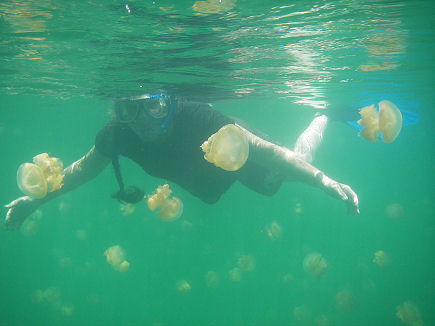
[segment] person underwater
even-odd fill
[[[133,186],[125,187],[121,174],[119,156],[127,157],[136,163],[149,175],[177,184],[204,202],[210,204],[216,203],[223,194],[237,181],[259,194],[271,196],[277,192],[283,182],[302,182],[322,190],[327,194],[346,203],[349,213],[359,214],[358,197],[348,185],[335,181],[310,163],[319,144],[328,121],[324,115],[315,117],[308,127],[297,140],[293,151],[237,124],[234,118],[222,114],[208,104],[192,102],[170,94],[163,90],[132,97],[117,99],[113,106],[113,116],[96,135],[95,142],[89,152],[63,170],[62,187],[41,198],[20,197],[5,206],[7,210],[4,224],[9,228],[19,227],[26,217],[43,204],[80,186],[98,176],[108,164],[112,163],[120,190],[112,196],[123,203],[137,203],[145,196],[142,190]],[[235,171],[228,171],[218,167],[205,160],[200,145],[213,134],[226,125],[236,125],[247,139],[249,154],[244,165]]]

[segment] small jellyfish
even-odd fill
[[[18,186],[23,193],[28,196],[36,199],[45,197],[47,193],[60,189],[62,185],[63,176],[62,163],[58,158],[50,158],[47,153],[42,153],[33,158],[34,163],[24,163],[19,166],[17,173],[17,182]]]
[[[393,203],[386,206],[385,211],[386,216],[391,219],[397,219],[402,218],[404,214],[404,210],[403,206],[398,203]]]
[[[63,303],[60,308],[60,310],[61,314],[67,317],[70,317],[72,314],[74,310],[74,306],[72,304],[68,303]]]
[[[148,206],[151,211],[157,210],[157,215],[161,220],[166,221],[172,221],[178,219],[182,214],[183,210],[183,206],[182,202],[179,198],[175,197],[169,198],[172,191],[170,189],[168,184],[158,187],[152,195],[148,196],[146,201]]]
[[[413,326],[423,326],[423,324],[418,306],[414,303],[410,301],[406,301],[396,307],[396,316],[405,324],[407,324]]]
[[[255,269],[256,265],[256,261],[254,257],[250,255],[242,255],[238,257],[237,262],[238,265],[240,269],[244,272],[251,272]]]
[[[281,237],[282,231],[282,229],[279,223],[275,221],[272,221],[270,224],[265,227],[263,231],[267,238],[268,238],[273,241],[276,240]]]
[[[205,275],[205,280],[207,287],[212,288],[216,288],[219,282],[219,276],[217,272],[213,271],[208,271]]]
[[[389,265],[390,263],[390,259],[389,257],[384,251],[380,250],[376,252],[375,251],[374,257],[372,261],[380,267],[383,268]]]
[[[123,215],[126,216],[131,215],[135,210],[135,205],[134,207],[131,203],[127,203],[125,204],[121,203],[120,205],[120,209]]]
[[[363,119],[358,120],[358,124],[364,127],[360,134],[364,138],[372,142],[376,142],[381,134],[383,142],[388,143],[392,143],[400,133],[402,125],[402,115],[400,111],[392,102],[385,100],[378,103],[379,109],[379,113],[376,109],[374,104],[373,104],[362,109],[359,112]]]
[[[319,278],[321,277],[328,266],[328,264],[326,260],[320,253],[315,252],[307,254],[303,261],[303,267],[304,271],[313,276]]]
[[[356,302],[354,294],[350,291],[346,290],[341,290],[343,291],[338,292],[335,297],[335,305],[336,309],[342,312],[349,312],[355,309],[356,305]]]
[[[208,161],[216,166],[228,171],[235,171],[241,168],[247,160],[249,153],[249,142],[241,127],[234,124],[229,124],[224,126],[217,132],[209,137],[201,146],[201,148],[205,154],[204,158]]]
[[[237,267],[235,267],[229,271],[228,275],[231,282],[239,282],[241,281],[242,273],[241,269]]]
[[[87,231],[83,229],[78,229],[75,231],[75,235],[77,239],[82,241],[86,239],[87,237]]]
[[[176,283],[176,288],[178,292],[178,293],[183,295],[189,293],[191,291],[191,287],[189,283],[185,280],[181,280]]]
[[[107,263],[111,265],[116,270],[120,272],[124,272],[128,271],[130,266],[129,262],[125,260],[125,251],[120,246],[116,245],[107,249],[104,253],[105,254]]]

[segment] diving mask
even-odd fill
[[[169,96],[160,92],[159,94],[144,94],[136,97],[132,97],[127,99],[123,99],[115,103],[115,111],[118,121],[122,123],[130,123],[136,120],[139,114],[139,113],[143,114],[148,117],[155,119],[161,119],[167,117],[171,108],[171,101]]]

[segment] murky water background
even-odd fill
[[[418,314],[423,325],[434,325],[435,290],[434,159],[434,5],[429,1],[302,1],[285,5],[280,1],[128,1],[41,1],[9,1],[0,3],[0,150],[1,205],[21,195],[15,181],[18,165],[45,151],[70,164],[92,147],[95,135],[107,120],[112,99],[162,87],[173,89],[180,95],[212,103],[218,111],[240,118],[290,147],[318,109],[353,109],[385,99],[421,116],[418,124],[405,127],[393,144],[370,143],[357,136],[357,132],[343,123],[330,123],[314,164],[333,178],[351,185],[360,196],[361,216],[347,216],[345,206],[318,191],[302,184],[285,184],[275,197],[262,197],[236,183],[216,205],[208,206],[172,183],[173,192],[184,201],[184,215],[173,223],[162,223],[142,203],[126,216],[110,195],[118,189],[111,167],[90,183],[44,206],[17,232],[0,232],[0,325],[403,325],[396,313],[398,305]],[[149,177],[131,162],[121,160],[125,183],[136,183],[149,193],[165,181]],[[104,251],[115,244],[123,247],[131,265],[129,271],[121,274],[105,262]],[[303,260],[311,253],[320,253],[329,266],[319,278],[304,271]],[[375,252],[383,251],[388,259],[374,262]],[[176,289],[182,279],[190,285]]]

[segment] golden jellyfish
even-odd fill
[[[401,304],[396,307],[396,316],[405,324],[407,324],[413,326],[422,326],[424,325],[421,319],[420,312],[418,306],[414,303],[410,301],[405,301],[405,302]]]
[[[390,259],[388,255],[384,251],[380,250],[376,252],[375,251],[374,257],[372,261],[380,267],[383,268],[389,265],[390,263]]]
[[[205,275],[205,280],[207,287],[212,288],[218,287],[217,286],[219,282],[219,276],[217,272],[213,271],[208,271]]]
[[[42,153],[33,158],[33,163],[24,163],[19,166],[17,173],[17,182],[18,186],[23,193],[28,196],[36,199],[45,197],[47,193],[60,189],[62,185],[63,175],[63,171],[62,169],[63,165],[61,160],[53,157],[49,157],[47,153]]]
[[[130,215],[135,211],[135,207],[130,203],[126,203],[128,204],[120,204],[120,209],[123,215],[126,216]]]
[[[184,294],[182,295],[189,293],[191,291],[191,287],[189,283],[185,280],[181,280],[177,282],[176,287],[176,288],[179,293],[180,294]]]
[[[60,306],[60,311],[64,316],[69,317],[71,316],[74,310],[74,306],[72,304],[68,303],[65,303]]]
[[[338,292],[335,297],[335,305],[336,309],[342,312],[349,312],[355,309],[356,305],[356,302],[354,294],[350,291],[346,290],[341,290],[343,291]]]
[[[111,265],[116,270],[120,272],[126,272],[129,270],[130,264],[125,258],[126,257],[124,249],[117,245],[116,245],[107,249],[104,253],[105,254],[107,263]]]
[[[365,139],[372,142],[376,142],[381,134],[383,142],[388,143],[392,143],[400,133],[402,125],[402,115],[399,109],[392,102],[385,100],[378,103],[379,109],[379,113],[376,109],[374,104],[373,104],[362,109],[359,112],[363,119],[358,120],[358,124],[364,127],[360,134]]]
[[[326,260],[320,253],[315,252],[307,254],[303,261],[303,267],[304,271],[313,276],[319,278],[321,277],[328,266],[328,264]]]
[[[241,281],[242,273],[241,269],[237,267],[235,267],[229,271],[228,275],[231,282],[239,282]]]
[[[272,221],[270,224],[265,227],[263,231],[267,238],[268,238],[273,241],[276,240],[281,237],[282,231],[282,229],[279,223],[275,221]]]
[[[393,203],[386,206],[385,211],[386,216],[391,219],[397,219],[402,218],[404,214],[404,210],[403,206],[398,203]]]
[[[205,154],[203,158],[216,166],[228,171],[235,171],[241,168],[247,161],[249,154],[249,142],[242,128],[234,124],[229,124],[224,126],[217,132],[209,137],[201,146],[201,148]]]
[[[238,265],[240,269],[244,272],[251,272],[255,269],[256,263],[256,261],[254,257],[250,255],[242,255],[238,257],[237,262]]]
[[[176,197],[169,198],[172,192],[168,184],[158,187],[152,195],[148,196],[146,201],[149,209],[153,211],[157,209],[157,215],[161,220],[166,221],[172,221],[178,219],[182,215],[183,209],[183,205],[182,200]]]

